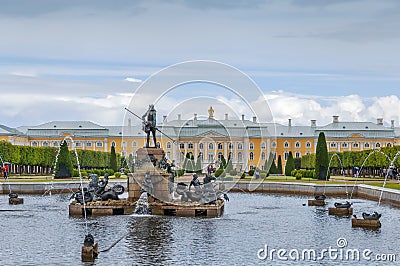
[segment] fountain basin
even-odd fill
[[[86,205],[86,214],[89,216],[114,215],[123,215],[132,214],[135,209],[136,203],[125,200],[110,200],[106,201],[100,201],[88,202]],[[75,201],[72,201],[69,206],[69,216],[84,216],[84,205],[81,204]]]
[[[349,216],[353,214],[353,208],[338,208],[334,207],[332,208],[328,208],[328,214],[330,215],[345,216]]]
[[[379,228],[381,227],[381,223],[380,220],[373,220],[361,219],[357,219],[353,218],[352,221],[352,227],[372,228]]]
[[[183,217],[221,217],[223,213],[224,207],[224,200],[218,199],[215,204],[186,203],[172,204],[174,203],[152,202],[150,205],[151,211],[153,215],[161,215]]]

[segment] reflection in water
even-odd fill
[[[172,238],[170,219],[166,219],[165,217],[148,217],[132,216],[127,225],[127,229],[130,233],[126,238],[127,254],[130,260],[136,264],[141,265],[160,265],[172,259],[168,256],[171,254],[170,249],[170,245],[173,243]],[[139,227],[135,225],[139,223]]]
[[[307,197],[260,194],[230,193],[231,200],[225,207],[225,214],[220,218],[189,218],[129,215],[121,216],[89,217],[88,223],[89,231],[99,244],[99,249],[103,250],[111,246],[115,241],[128,233],[126,237],[107,252],[101,252],[94,265],[231,265],[277,264],[269,261],[260,261],[257,257],[257,251],[265,245],[275,249],[312,249],[320,250],[331,247],[335,248],[337,239],[341,237],[346,238],[349,248],[369,249],[376,253],[398,253],[399,242],[396,236],[400,230],[400,210],[386,205],[380,206],[382,229],[372,230],[351,227],[351,218],[328,215],[327,208],[332,206],[336,199],[329,199],[327,206],[321,207],[302,206]],[[68,201],[69,195],[35,196],[24,195],[25,203],[21,205],[8,206],[8,195],[0,195],[0,219],[2,239],[0,243],[0,265],[90,265],[81,263],[81,251],[85,230],[84,218],[68,217]],[[365,200],[356,200],[353,205],[354,213],[358,215],[369,210],[376,202]],[[326,261],[313,263],[302,261],[284,263],[291,265],[351,265],[355,262]],[[368,265],[368,261],[363,261],[363,265]]]

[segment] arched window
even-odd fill
[[[238,150],[242,150],[243,148],[243,144],[242,143],[238,143],[237,148]]]
[[[306,155],[310,155],[311,153],[312,152],[308,151],[307,150]]]
[[[126,155],[126,151],[122,151],[121,153],[122,154],[120,155],[125,157]]]
[[[116,147],[116,144],[113,140],[111,144],[112,147]]]
[[[228,154],[228,159],[233,160],[234,158],[233,159],[233,154],[234,153],[230,152]]]
[[[250,150],[254,150],[254,143],[252,142],[249,143],[249,148]]]
[[[58,147],[58,145],[59,145],[57,141],[54,141],[53,144],[54,147]]]
[[[171,152],[168,151],[166,154],[166,158],[169,159],[171,159]]]
[[[228,144],[228,149],[233,149],[233,144],[231,143]]]
[[[238,160],[239,162],[242,161],[242,154],[240,151],[238,154]]]
[[[366,148],[370,148],[370,144],[369,143],[365,143],[364,146]]]
[[[204,149],[204,144],[203,143],[199,143],[199,149]]]
[[[251,151],[249,155],[250,159],[250,160],[254,160],[254,153],[252,152]]]
[[[289,153],[290,152],[285,151],[284,154],[284,160],[287,161]]]
[[[50,144],[46,141],[45,140],[42,144],[43,147],[48,147],[49,145]]]
[[[343,144],[342,142],[342,148],[347,148],[348,147],[348,143],[344,142]]]
[[[161,147],[161,143],[159,142],[157,142],[156,145],[157,148],[160,148]]]
[[[391,143],[387,143],[386,146],[388,147],[392,147],[392,144]]]
[[[215,149],[214,148],[214,147],[213,143],[209,143],[208,145],[208,149],[211,150]]]
[[[287,148],[289,148],[289,144],[286,140],[284,143],[284,147]]]
[[[266,144],[267,143],[263,142],[261,144],[261,149],[266,149]]]
[[[336,148],[336,143],[332,142],[330,144],[330,148]]]
[[[311,148],[311,142],[308,141],[306,144],[307,149],[308,148]]]
[[[301,147],[301,143],[300,142],[296,142],[295,145],[296,148],[300,148]]]
[[[301,157],[301,153],[300,152],[296,152],[295,155],[296,158],[300,158]]]
[[[223,149],[223,144],[222,143],[218,143],[218,148],[219,150]]]
[[[184,143],[180,143],[179,145],[180,149],[185,149],[185,144]]]
[[[218,160],[221,161],[223,157],[223,156],[222,152],[219,152],[218,155]]]
[[[273,147],[271,148],[276,148],[277,147],[277,143],[275,142],[276,141],[272,142],[271,146]]]
[[[358,148],[359,146],[359,144],[357,143],[353,143],[353,148]]]
[[[214,154],[211,152],[209,152],[208,155],[208,161],[212,162],[214,159]]]
[[[188,149],[193,149],[194,146],[193,143],[189,143],[188,145]]]
[[[122,148],[126,148],[126,142],[124,142],[126,141],[122,142]]]
[[[380,143],[376,143],[375,146],[376,148],[380,148],[381,146],[381,144]]]
[[[137,147],[137,142],[135,141],[132,142],[132,147],[135,148]]]
[[[201,151],[198,156],[199,157],[202,162],[204,158],[204,156],[202,152]]]
[[[171,142],[167,142],[166,144],[166,148],[169,149],[171,149]]]
[[[266,154],[267,153],[263,152],[261,154],[261,160],[265,160],[266,158]]]

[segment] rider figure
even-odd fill
[[[147,135],[146,148],[150,147],[149,143],[150,141],[150,132],[151,132],[153,137],[154,147],[156,147],[156,111],[153,104],[151,104],[150,103],[149,108],[146,113],[142,116],[143,124],[143,129],[146,133]]]
[[[192,185],[196,188],[195,189],[200,186],[200,182],[198,178],[198,175],[197,174],[193,174],[193,178],[191,182],[190,181],[189,189],[189,191]]]

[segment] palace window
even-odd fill
[[[296,158],[300,158],[301,157],[301,153],[300,152],[296,152],[295,155]]]
[[[135,141],[133,141],[132,146],[134,148],[138,147],[137,146],[137,142]]]
[[[208,149],[211,150],[215,149],[214,148],[214,147],[213,143],[209,143],[208,145]]]
[[[233,149],[233,144],[231,143],[228,144],[228,149]]]
[[[58,147],[59,145],[57,141],[54,141],[53,144],[54,147]]]
[[[35,141],[33,141],[32,144],[33,147],[37,147],[38,145],[39,144]]]
[[[365,143],[364,146],[364,148],[370,148],[370,144],[369,143]]]
[[[265,160],[266,158],[266,154],[267,153],[263,152],[261,154],[261,160]]]
[[[335,142],[331,142],[330,144],[330,148],[336,148],[336,146],[337,146]]]
[[[261,149],[266,149],[266,144],[267,143],[263,142],[261,144]]]
[[[184,143],[180,143],[179,145],[180,149],[185,149],[185,144]]]
[[[276,141],[272,142],[271,146],[273,147],[271,148],[276,148],[277,147],[277,143],[275,142]]]
[[[212,162],[214,159],[214,155],[211,151],[209,154],[208,152],[208,161]]]
[[[125,157],[126,155],[126,151],[122,151],[121,154],[121,155]]]
[[[285,151],[284,154],[284,160],[287,161],[289,153],[290,152]]]
[[[202,162],[204,158],[204,156],[202,152],[201,151],[198,156],[199,157]]]
[[[242,161],[242,157],[243,157],[241,152],[239,152],[238,155],[238,161],[241,162]]]
[[[249,143],[249,148],[250,150],[254,150],[254,143],[252,142]]]
[[[231,160],[235,159],[233,158],[233,154],[234,153],[230,152],[228,154],[228,161],[230,159]]]
[[[296,148],[300,148],[301,145],[300,142],[296,142],[295,145]]]
[[[348,148],[348,143],[344,142],[343,144],[342,142],[342,148]]]
[[[380,148],[381,146],[381,144],[380,143],[376,143],[375,146],[376,148]]]
[[[171,149],[171,142],[167,142],[166,144],[166,148],[169,149]]]
[[[80,142],[75,142],[75,147],[82,147],[82,143]]]
[[[193,143],[189,143],[188,145],[188,149],[193,149],[194,146]]]
[[[285,140],[284,146],[285,148],[289,148],[289,143],[286,141]]]
[[[219,152],[218,155],[218,160],[221,161],[223,157],[223,156],[222,152]]]
[[[311,148],[311,142],[308,141],[306,144],[307,149],[308,148]]]
[[[199,143],[199,149],[202,149],[200,150],[204,149],[204,144],[203,143]]]
[[[250,159],[250,160],[254,160],[254,153],[252,152],[251,151],[249,155]]]
[[[223,144],[222,143],[218,143],[218,148],[219,150],[223,149]]]
[[[92,147],[92,142],[87,142],[86,145],[86,147]]]
[[[168,151],[166,154],[166,158],[169,159],[171,159],[171,152]]]
[[[359,144],[357,143],[353,143],[353,148],[358,148],[359,146]]]
[[[243,148],[243,144],[242,143],[238,143],[237,148],[239,149],[237,150],[242,150]]]
[[[96,147],[103,147],[103,143],[101,142],[96,142]]]
[[[388,147],[392,147],[392,144],[391,143],[387,143],[386,146]]]
[[[117,144],[113,141],[111,144],[112,147],[115,147],[116,145]]]
[[[161,147],[161,143],[159,142],[157,142],[156,145],[157,148],[160,148]]]
[[[43,147],[48,147],[49,145],[50,144],[46,141],[45,140],[42,144]]]
[[[122,143],[122,148],[126,148],[127,145],[125,141],[123,142]]]

